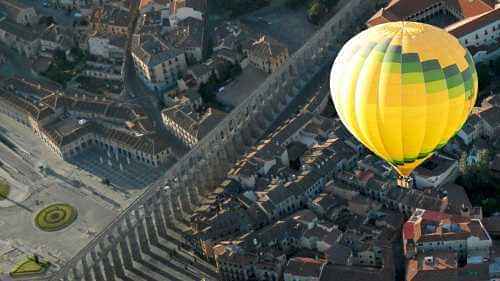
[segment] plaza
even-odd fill
[[[145,186],[157,179],[164,167],[153,168],[144,164],[120,159],[124,156],[111,155],[97,148],[90,148],[74,156],[66,162],[50,151],[30,129],[0,113],[0,130],[8,145],[0,142],[0,154],[2,161],[0,168],[0,177],[10,184],[9,199],[0,201],[0,264],[0,269],[6,273],[21,259],[34,252],[54,265],[49,268],[49,272],[54,271],[83,247],[124,208],[137,196]],[[45,207],[55,203],[63,203],[71,205],[78,213],[76,220],[65,228],[55,232],[44,232],[35,225],[34,219],[37,213]]]

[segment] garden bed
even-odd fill
[[[44,231],[51,232],[61,230],[69,226],[76,220],[77,216],[77,210],[73,207],[68,204],[61,203],[57,203],[48,206],[43,209],[39,211],[35,218],[35,223],[38,228]]]
[[[44,273],[50,265],[50,263],[48,262],[43,262],[34,257],[28,257],[27,259],[19,263],[11,270],[10,275],[12,277],[25,277],[33,275],[38,274]]]

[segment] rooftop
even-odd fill
[[[266,60],[272,58],[288,54],[288,48],[277,40],[272,38],[268,36],[262,36],[251,43],[249,47],[249,52],[254,56],[256,56]]]
[[[457,254],[453,252],[445,252],[441,251],[426,255],[420,254],[407,262],[407,268],[406,281],[432,281],[436,280],[465,281],[488,281],[490,280],[488,263],[484,263],[482,259],[480,263],[469,263],[462,267],[458,266],[457,258]]]
[[[294,257],[289,260],[284,271],[284,274],[287,275],[302,277],[319,278],[321,275],[325,262],[324,260],[318,260],[310,258],[300,257]]]
[[[3,19],[5,20],[0,20],[0,29],[5,31],[16,36],[16,37],[29,43],[33,42],[38,39],[38,34],[34,27],[29,27],[15,23],[9,19]]]
[[[382,271],[377,269],[366,267],[353,266],[343,265],[327,264],[324,268],[323,272],[319,281],[344,280],[369,281],[383,281],[390,280],[388,276]]]
[[[197,112],[191,104],[187,103],[181,103],[173,106],[162,111],[162,115],[168,118],[174,122],[180,127],[184,130],[188,132],[194,137],[200,140],[206,135],[227,115],[223,112],[213,108],[209,108],[206,112]]]
[[[496,106],[493,106],[479,113],[480,118],[485,121],[488,125],[494,128],[499,127],[500,125],[500,107]]]
[[[141,61],[151,67],[155,67],[155,66],[164,62],[168,60],[173,59],[183,54],[182,51],[174,47],[158,36],[149,34],[143,35],[135,35],[132,46],[132,50],[134,55],[138,57]]]
[[[476,16],[494,9],[494,0],[477,0],[473,1],[463,0],[447,0],[443,1],[437,0],[422,0],[418,1],[408,0],[391,0],[387,5],[387,6],[379,10],[368,22],[369,25],[374,25],[392,21],[404,20],[429,7],[438,5],[444,2],[443,9],[452,9],[460,14],[462,18],[467,18]]]
[[[472,14],[465,19],[457,22],[446,27],[446,30],[450,33],[459,38],[494,22],[499,20],[500,16],[500,6],[493,9],[489,8],[485,6],[482,13],[476,15]],[[472,3],[474,2],[479,3],[483,2],[479,0],[477,1],[459,1],[462,2],[467,2]]]
[[[416,242],[421,242],[449,240],[464,240],[473,236],[481,240],[491,240],[486,230],[483,226],[480,220],[470,219],[465,217],[450,215],[445,213],[420,209],[417,209],[403,226],[403,238],[406,240],[412,240]]]
[[[102,23],[112,25],[126,27],[128,27],[129,24],[130,14],[127,10],[110,5],[106,5],[102,8],[103,12],[103,13],[101,17]]]
[[[415,173],[420,176],[429,177],[438,176],[445,172],[458,162],[453,159],[437,154],[435,154],[420,165],[420,166],[415,169]]]

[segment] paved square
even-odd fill
[[[258,34],[263,34],[268,35],[282,42],[288,47],[291,54],[299,49],[320,27],[312,25],[307,19],[307,12],[305,8],[294,10],[281,6],[269,6],[241,18],[242,22],[248,26]]]

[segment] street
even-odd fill
[[[183,155],[188,152],[188,148],[176,137],[165,128],[161,114],[160,104],[162,104],[158,95],[146,87],[138,76],[135,69],[131,53],[131,34],[136,30],[135,26],[137,23],[137,15],[133,14],[134,18],[130,21],[129,32],[126,49],[126,55],[124,63],[124,87],[125,91],[128,95],[128,102],[140,105],[148,116],[152,121],[153,125],[157,131],[173,150],[175,157],[179,158]],[[131,5],[138,6],[138,1],[134,1]]]

